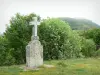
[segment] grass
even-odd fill
[[[45,64],[55,65],[55,67],[50,68],[40,67],[40,70],[36,70],[24,71],[21,69],[19,68],[24,65],[18,65],[8,66],[4,66],[0,67],[0,75],[100,75],[100,59],[94,58],[88,58],[86,59],[75,59],[61,60],[56,60],[44,61],[44,65]]]

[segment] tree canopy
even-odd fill
[[[25,52],[25,47],[28,43],[30,40],[30,39],[32,32],[32,26],[29,25],[29,22],[33,19],[31,18],[37,15],[35,14],[25,15],[21,15],[17,13],[16,16],[11,18],[10,22],[10,26],[8,27],[7,28],[5,34],[5,35],[8,40],[10,44],[9,43],[10,48],[13,48],[13,53],[12,51],[13,56],[16,60],[16,63],[25,63],[25,54],[26,50]]]

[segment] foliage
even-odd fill
[[[3,65],[4,61],[4,60],[6,57],[5,58],[6,54],[7,41],[4,37],[3,39],[3,36],[0,36],[0,65]]]
[[[93,41],[91,40],[86,39],[82,39],[77,33],[76,31],[72,31],[68,23],[56,18],[49,18],[45,20],[44,20],[38,28],[38,33],[39,37],[44,49],[43,53],[44,55],[44,59],[50,60],[51,59],[63,59],[74,58],[81,57],[82,55],[82,54],[87,57],[92,56],[92,55],[95,50],[95,45]],[[25,52],[26,49],[25,48],[29,41],[30,41],[32,33],[32,26],[29,25],[29,22],[33,19],[31,18],[37,15],[35,14],[25,15],[21,15],[17,13],[16,16],[11,18],[10,22],[10,26],[8,26],[5,33],[4,32],[4,36],[0,36],[0,60],[0,65],[20,64],[25,63],[26,59]],[[96,30],[95,33],[96,35],[94,36],[92,35],[94,31],[87,31],[87,33],[85,33],[86,38],[91,38],[98,44],[99,44],[99,30]],[[89,34],[89,36],[87,37],[87,34]],[[91,36],[93,37],[90,37]]]
[[[25,51],[26,53],[25,48],[25,47],[30,40],[31,36],[32,32],[31,34],[32,30],[31,28],[32,28],[29,24],[29,23],[32,19],[32,17],[37,16],[35,14],[25,15],[20,15],[18,12],[14,18],[13,16],[11,20],[10,21],[10,26],[8,26],[6,30],[5,35],[9,42],[9,47],[14,50],[10,51],[12,52],[12,55],[15,59],[15,63],[18,64],[25,63],[25,59],[26,57],[25,56]]]
[[[96,45],[100,45],[100,28],[96,28],[98,29],[91,29],[87,31],[86,30],[83,34],[83,36],[88,39],[93,39],[96,44]]]
[[[76,35],[74,35],[67,22],[66,24],[65,22],[58,19],[52,18],[53,19],[48,18],[48,19],[43,21],[39,27],[39,34],[40,40],[43,45],[44,49],[44,59],[62,59],[71,58],[79,56],[80,49],[79,47],[79,43],[77,41]]]
[[[74,30],[85,30],[93,28],[98,28],[99,27],[100,29],[100,26],[99,25],[95,23],[90,20],[79,18],[80,19],[76,18],[72,18],[64,17],[59,18],[64,21],[69,23],[70,27]]]
[[[11,50],[11,48],[10,50],[8,44],[9,44],[8,40],[4,37],[6,36],[0,36],[0,66],[3,65],[9,65],[14,64],[15,61],[13,57],[12,58]]]
[[[82,42],[82,47],[81,51],[82,53],[85,57],[89,57],[93,56],[95,51],[96,51],[96,46],[93,40],[91,39],[87,39],[83,38],[81,42]]]
[[[100,57],[100,49],[98,49],[95,53],[94,55],[97,57]]]
[[[76,33],[78,32],[73,31],[73,32],[70,38],[69,37],[70,41],[70,42],[73,52],[72,54],[75,54],[72,56],[77,57],[75,56],[80,57],[82,56],[81,49],[81,40],[82,38]]]
[[[100,47],[100,28],[95,28],[97,29],[90,29],[86,31],[78,31],[78,34],[83,37],[87,39],[94,39],[92,40],[94,41],[96,45],[96,49],[97,51]]]

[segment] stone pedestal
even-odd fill
[[[43,47],[40,42],[38,38],[39,37],[36,37],[32,36],[31,40],[27,46],[26,47],[26,66],[31,68],[35,68],[40,66],[43,65]]]

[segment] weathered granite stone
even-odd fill
[[[32,37],[30,42],[29,43],[26,47],[26,66],[29,67],[33,67],[33,68],[43,65],[43,47],[38,39],[40,38],[37,37]]]

